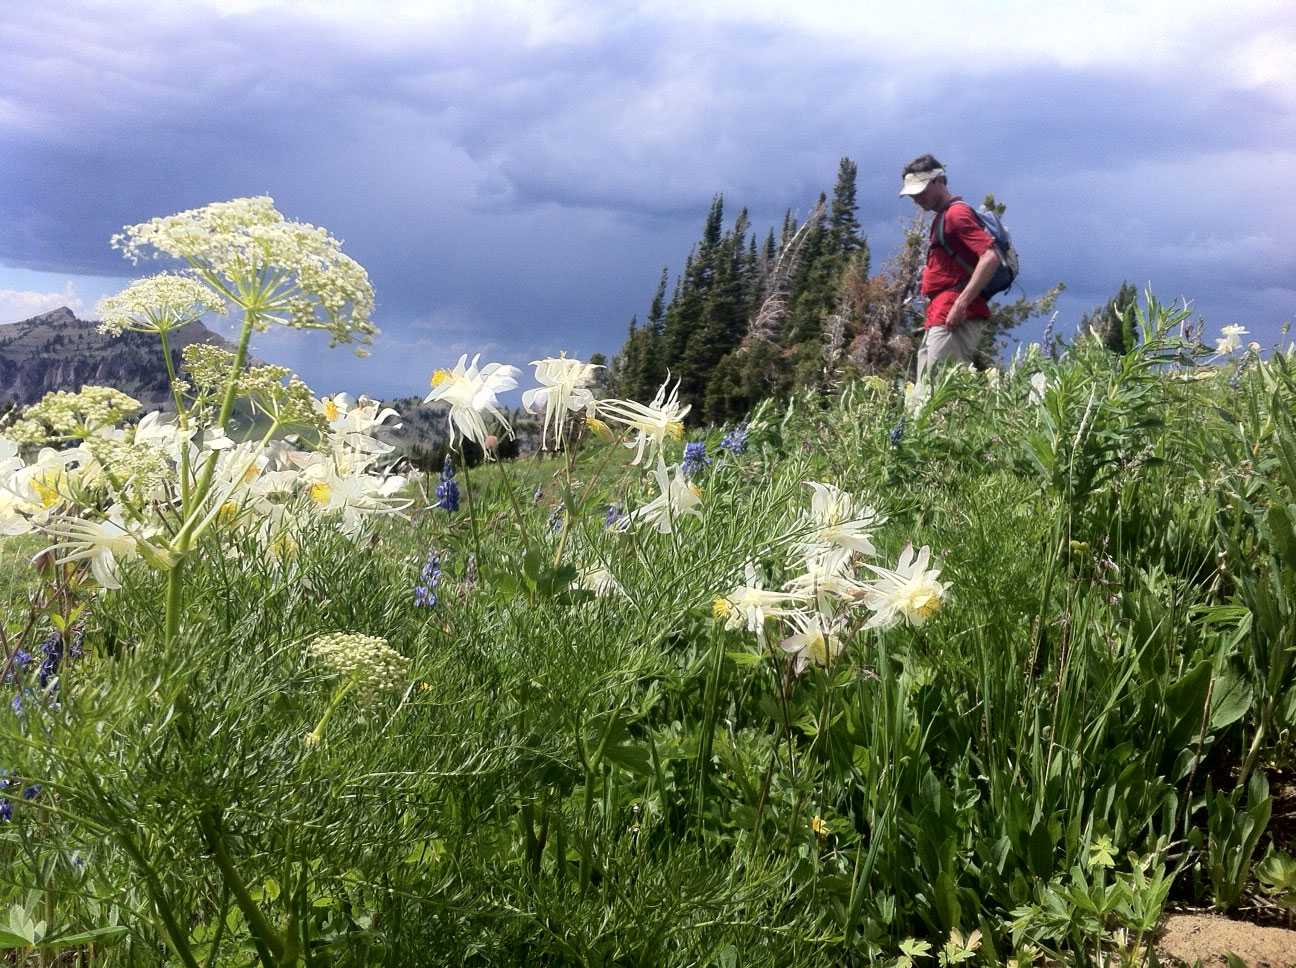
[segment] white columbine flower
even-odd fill
[[[465,437],[484,447],[489,432],[483,414],[491,414],[511,437],[512,430],[499,408],[497,394],[516,388],[519,371],[515,366],[493,363],[478,369],[477,362],[481,355],[475,355],[471,365],[466,365],[467,357],[465,353],[452,370],[437,369],[431,377],[432,389],[424,403],[443,402],[450,406],[448,418],[452,442]]]
[[[660,458],[660,451],[666,438],[683,439],[683,418],[690,412],[691,404],[681,407],[678,400],[679,380],[668,395],[669,378],[659,389],[653,400],[647,405],[628,400],[612,399],[601,401],[597,404],[598,413],[637,432],[635,438],[626,442],[626,446],[637,450],[632,464],[639,464],[646,452],[655,449],[659,455],[659,463],[664,463],[664,458]]]
[[[818,546],[834,546],[871,556],[877,552],[868,533],[885,520],[868,504],[858,502],[851,494],[830,484],[805,481],[814,491],[810,510],[805,522],[811,530],[801,546],[803,553],[808,553]]]
[[[923,408],[930,398],[931,394],[931,387],[925,382],[917,384],[907,381],[904,392],[904,411],[911,416],[916,415]]]
[[[753,563],[749,562],[744,567],[744,584],[738,585],[724,596],[714,600],[712,608],[715,617],[725,619],[725,628],[731,630],[743,627],[754,633],[763,641],[765,620],[770,617],[791,615],[805,596],[797,593],[766,590]]]
[[[702,514],[698,507],[701,503],[701,492],[697,485],[687,479],[681,467],[676,467],[674,478],[669,478],[663,461],[659,461],[653,471],[661,492],[658,497],[622,518],[617,526],[623,531],[644,524],[650,524],[660,533],[671,533],[679,519],[684,515],[691,515],[700,519]]]
[[[903,620],[914,626],[920,626],[940,608],[948,586],[938,581],[940,569],[927,569],[930,557],[930,548],[924,545],[916,555],[910,543],[904,548],[894,571],[871,565],[865,565],[878,576],[877,580],[863,584],[856,593],[874,613],[865,627],[890,627]]]
[[[188,276],[163,273],[135,281],[120,293],[101,299],[95,309],[101,320],[98,330],[116,337],[126,330],[148,333],[165,333],[194,322],[207,312],[225,312],[225,302],[208,286]]]
[[[1043,402],[1048,385],[1048,380],[1046,376],[1043,372],[1036,372],[1030,378],[1030,383],[1031,389],[1029,397],[1029,402],[1033,404],[1038,404]]]
[[[527,390],[523,395],[523,406],[532,414],[544,409],[544,421],[542,433],[542,448],[546,447],[551,423],[554,427],[555,445],[560,444],[568,413],[589,407],[594,399],[589,387],[599,366],[568,358],[563,353],[557,358],[547,358],[531,362],[536,368],[535,376],[540,387]]]
[[[810,664],[826,668],[842,654],[844,646],[837,634],[837,627],[819,612],[803,612],[793,615],[791,620],[797,631],[780,642],[781,648],[795,657],[794,672],[799,675]]]
[[[599,597],[609,596],[615,594],[626,595],[624,589],[614,576],[611,571],[604,567],[595,567],[586,570],[580,574],[574,583],[579,587],[590,591]]]
[[[1216,355],[1227,355],[1233,353],[1241,347],[1242,343],[1241,337],[1249,334],[1248,330],[1243,326],[1236,324],[1223,326],[1221,331],[1223,336],[1216,341]]]
[[[92,521],[74,518],[64,518],[49,527],[50,534],[65,539],[52,546],[51,550],[67,552],[57,559],[61,563],[89,559],[92,575],[103,589],[117,589],[121,587],[117,572],[119,561],[139,557],[139,541],[115,520]]]

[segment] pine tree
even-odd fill
[[[1116,295],[1104,305],[1081,317],[1078,329],[1080,336],[1093,331],[1100,336],[1106,348],[1112,352],[1123,355],[1137,346],[1141,338],[1137,325],[1134,309],[1138,299],[1138,292],[1132,284],[1123,281]]]
[[[840,255],[845,256],[859,249],[864,243],[860,233],[857,200],[857,165],[848,157],[843,157],[840,162],[829,219],[834,250]]]

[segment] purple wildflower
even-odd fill
[[[745,452],[747,446],[748,428],[745,423],[740,424],[724,436],[719,445],[720,449],[729,452],[732,456],[737,456]]]
[[[686,478],[691,478],[701,473],[705,468],[711,464],[711,460],[706,455],[704,442],[693,442],[685,445],[682,470]]]

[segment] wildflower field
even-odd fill
[[[924,388],[868,377],[761,405],[739,426],[691,429],[669,382],[651,402],[596,398],[589,365],[557,355],[527,371],[467,359],[432,374],[428,406],[447,410],[456,442],[507,435],[498,395],[518,387],[542,424],[547,453],[470,468],[452,460],[432,479],[394,474],[376,430],[394,415],[348,395],[320,396],[277,366],[247,366],[249,342],[270,324],[323,329],[335,343],[367,343],[373,298],[364,273],[323,230],[284,220],[265,199],[242,199],[128,228],[117,242],[128,254],[176,258],[186,271],[145,278],[100,308],[105,326],[157,333],[160,365],[172,366],[167,334],[208,311],[233,310],[241,326],[237,353],[195,345],[174,377],[176,414],[144,414],[111,387],[52,395],[0,429],[0,563],[6,577],[0,681],[0,963],[62,965],[765,965],[1144,964],[1166,907],[1212,908],[1281,921],[1296,903],[1290,785],[1296,706],[1296,358],[1243,347],[1235,329],[1208,348],[1191,332],[1186,314],[1147,297],[1137,311],[1142,341],[1120,356],[1093,339],[1023,351],[1001,370],[947,369]],[[225,434],[236,401],[257,411],[260,437],[239,441]]]

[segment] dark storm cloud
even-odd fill
[[[372,273],[386,336],[377,353],[382,390],[415,385],[444,354],[490,343],[514,362],[542,352],[614,350],[631,313],[643,313],[662,265],[680,266],[714,192],[724,192],[730,211],[747,204],[761,234],[788,206],[804,212],[831,183],[841,154],[858,160],[861,214],[880,256],[890,250],[909,211],[894,192],[901,163],[929,149],[949,165],[954,188],[976,201],[988,190],[1007,202],[1031,292],[1066,280],[1075,312],[1105,298],[1123,278],[1192,297],[1211,319],[1246,309],[1275,323],[1290,314],[1296,247],[1286,243],[1293,204],[1244,187],[1257,170],[1291,177],[1296,130],[1291,103],[1171,72],[1059,67],[1040,60],[972,71],[944,60],[909,60],[787,30],[719,23],[683,24],[624,11],[591,28],[537,42],[523,26],[485,13],[436,29],[355,33],[346,23],[275,11],[221,18],[178,4],[175,13],[122,16],[110,7],[64,5],[66,12],[10,14],[0,33],[7,70],[0,80],[0,263],[70,273],[126,273],[106,241],[121,225],[224,198],[269,192],[287,215],[327,226]],[[300,357],[307,376],[322,365],[308,346],[285,336],[282,351]],[[366,372],[329,356],[339,377]]]

